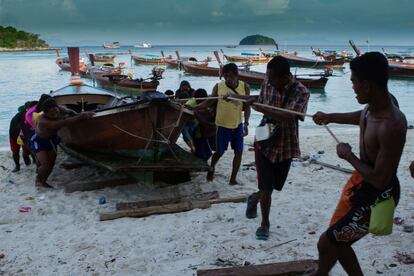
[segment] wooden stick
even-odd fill
[[[194,98],[195,97],[191,98],[179,99],[175,99],[175,101],[187,101],[192,99],[199,100],[214,100],[223,99],[223,97],[221,96],[217,97],[210,97]]]
[[[291,240],[277,244],[266,249],[264,249],[264,251],[268,251],[269,250],[280,246],[286,244],[297,240],[298,239],[293,239]]]
[[[251,103],[254,105],[263,107],[276,110],[279,111],[297,115],[306,117],[310,117],[313,118],[313,115],[308,114],[295,111],[283,108],[277,107],[259,103]],[[337,138],[327,125],[323,124],[324,127],[328,132],[334,139],[339,145],[340,142],[338,138]],[[243,99],[236,98],[232,97],[228,97],[228,99],[236,101],[247,102],[247,100]]]
[[[337,170],[345,173],[352,174],[353,171],[349,169],[343,168],[326,163],[313,159],[311,159],[310,162],[312,164],[316,164],[329,168]]]

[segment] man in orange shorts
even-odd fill
[[[314,115],[314,121],[318,124],[334,123],[360,125],[360,158],[353,153],[350,144],[341,143],[337,144],[337,153],[340,158],[349,162],[355,169],[351,177],[345,186],[329,227],[321,236],[318,243],[319,259],[319,268],[315,275],[327,275],[338,260],[348,275],[363,275],[362,271],[355,253],[351,245],[367,234],[371,213],[371,206],[377,198],[393,196],[395,202],[398,203],[400,189],[399,182],[396,175],[406,138],[407,122],[404,115],[395,104],[387,89],[388,75],[388,61],[380,52],[370,52],[354,59],[350,64],[351,72],[351,79],[356,98],[360,104],[367,104],[363,110],[349,113],[337,113],[327,114],[319,112]]]

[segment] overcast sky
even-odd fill
[[[348,0],[344,1],[334,0],[116,0],[0,0],[0,25],[11,25],[21,29],[40,34],[42,38],[54,44],[73,43],[100,44],[106,41],[120,41],[123,45],[139,43],[146,41],[156,44],[237,44],[245,35],[260,34],[271,36],[280,44],[346,44],[349,39],[364,41],[369,40],[371,44],[414,45],[414,0]]]

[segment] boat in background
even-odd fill
[[[129,54],[131,55],[131,59],[133,60],[136,65],[142,64],[149,65],[163,65],[165,64],[165,60],[164,58],[157,55],[147,54],[146,53],[145,57],[132,55],[134,54],[131,52],[133,51],[129,50]]]
[[[351,61],[353,58],[353,57],[352,53],[350,53],[344,50],[344,51],[337,52],[336,50],[325,50],[321,51],[320,49],[315,50],[312,46],[311,49],[311,50],[314,55],[318,57],[320,57],[327,61],[339,60],[342,59],[347,62]]]
[[[58,49],[55,49],[57,56],[56,61],[55,61],[61,70],[66,71],[71,71],[71,69],[68,57],[61,57]],[[79,61],[79,66],[81,70],[85,70],[83,69],[87,66],[86,65],[83,58],[80,58]]]
[[[178,59],[173,59],[171,55],[170,55],[166,57],[165,56],[163,51],[161,51],[161,55],[164,59],[167,66],[171,68],[179,69],[180,65],[181,62],[186,61],[198,66],[206,67],[211,60],[211,59],[212,58],[208,57],[202,61],[198,61],[195,57],[182,57],[178,51],[175,51],[177,58]]]
[[[221,68],[223,65],[221,61],[217,52],[214,52],[218,62],[220,64],[220,68],[212,67],[204,67],[196,66],[188,62],[182,62],[181,65],[182,69],[187,73],[197,75],[217,77],[221,77]],[[258,86],[262,84],[266,77],[266,74],[261,72],[253,71],[246,69],[239,69],[238,72],[239,79],[251,85]],[[305,78],[296,76],[296,80],[300,81],[303,85],[309,88],[314,89],[324,89],[328,80],[327,76],[324,72],[324,74],[314,74],[312,78]]]
[[[132,73],[123,74],[121,70],[116,70],[108,71],[101,68],[94,68],[90,70],[91,77],[95,80],[98,86],[116,92],[140,94],[144,92],[151,91],[155,91],[159,84],[159,80],[162,79],[162,75],[164,71],[164,68],[154,67],[150,77],[145,79],[141,78],[135,78],[134,80]]]
[[[92,111],[96,114],[92,118],[61,128],[58,133],[64,145],[76,150],[82,150],[112,153],[120,153],[126,150],[147,150],[163,146],[171,149],[171,145],[175,144],[185,123],[192,118],[193,112],[181,105],[171,101],[163,93],[155,92],[148,92],[138,97],[119,97],[109,92],[83,84],[75,80],[79,69],[77,62],[79,58],[79,48],[69,48],[69,54],[73,78],[70,85],[51,92],[51,96],[60,104],[77,112]]]
[[[392,60],[393,59],[388,59],[389,67],[389,74],[391,77],[402,78],[410,78],[414,77],[414,63],[405,62]],[[352,40],[348,40],[351,46],[354,50],[357,56],[361,56],[362,54],[358,47],[355,44]]]
[[[388,59],[396,60],[398,61],[402,61],[410,59],[414,59],[414,55],[409,51],[396,53],[392,53],[387,51],[383,48],[382,49],[383,53],[387,58]]]
[[[110,43],[104,43],[102,47],[108,49],[117,49],[121,47],[121,46],[119,42],[114,42]]]
[[[114,65],[115,63],[115,61],[116,55],[113,55],[101,53],[89,54],[85,49],[85,53],[88,58],[90,62],[93,66],[108,65],[110,64]]]
[[[141,44],[134,45],[135,48],[150,48],[154,47],[149,43],[145,43],[145,42]]]
[[[227,61],[232,62],[243,62],[262,63],[267,63],[269,60],[269,58],[265,56],[261,53],[257,54],[251,53],[244,53],[240,54],[243,56],[239,56],[229,55],[225,54],[223,50],[221,49],[219,50],[222,52],[223,56]]]

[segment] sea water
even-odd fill
[[[10,121],[19,106],[23,105],[26,101],[37,100],[42,93],[48,93],[68,84],[70,77],[70,72],[61,71],[56,64],[56,55],[54,51],[44,52],[24,52],[0,53],[0,148],[8,147],[8,131]],[[223,46],[158,46],[148,49],[141,49],[125,46],[119,49],[109,50],[98,47],[81,47],[80,55],[87,61],[85,53],[113,53],[117,55],[116,62],[125,62],[126,66],[125,72],[132,72],[135,78],[148,78],[154,65],[134,65],[128,53],[130,48],[136,56],[159,55],[161,50],[167,55],[172,55],[175,59],[175,51],[178,50],[182,56],[193,56],[200,60],[210,56],[213,60],[209,66],[218,66],[212,51],[220,51],[221,47],[227,54],[239,55],[243,52],[258,53],[258,47],[252,46],[240,46],[230,49]],[[349,65],[346,63],[344,70],[334,70],[334,76],[330,77],[324,91],[312,91],[307,112],[312,114],[319,110],[326,112],[349,112],[363,108],[357,102],[351,85]],[[182,80],[188,80],[194,89],[203,88],[210,93],[215,84],[220,81],[218,77],[213,77],[189,75],[177,69],[171,69],[167,67],[157,91],[165,92],[168,88],[175,91]],[[408,79],[389,79],[389,89],[398,100],[402,111],[406,114],[409,124],[414,124],[414,78]],[[312,57],[310,45],[288,45],[285,50],[296,51],[303,56]],[[379,51],[383,47],[391,52],[406,51],[410,47],[404,46],[371,46],[370,51]],[[292,73],[299,75],[322,73],[322,69],[291,68]],[[312,45],[316,48],[336,50],[340,51],[345,50],[352,52],[349,46],[345,45],[332,46]],[[256,112],[252,112],[250,126],[251,132],[262,116]],[[301,128],[315,128],[313,122],[308,118],[301,124]],[[266,64],[252,65],[251,70],[265,72]],[[262,47],[265,52],[275,51],[274,47]],[[260,92],[257,88],[252,88],[252,95]],[[61,52],[61,56],[68,56],[64,47]],[[93,85],[93,80],[85,79],[84,82]],[[361,48],[363,52],[368,49]]]

